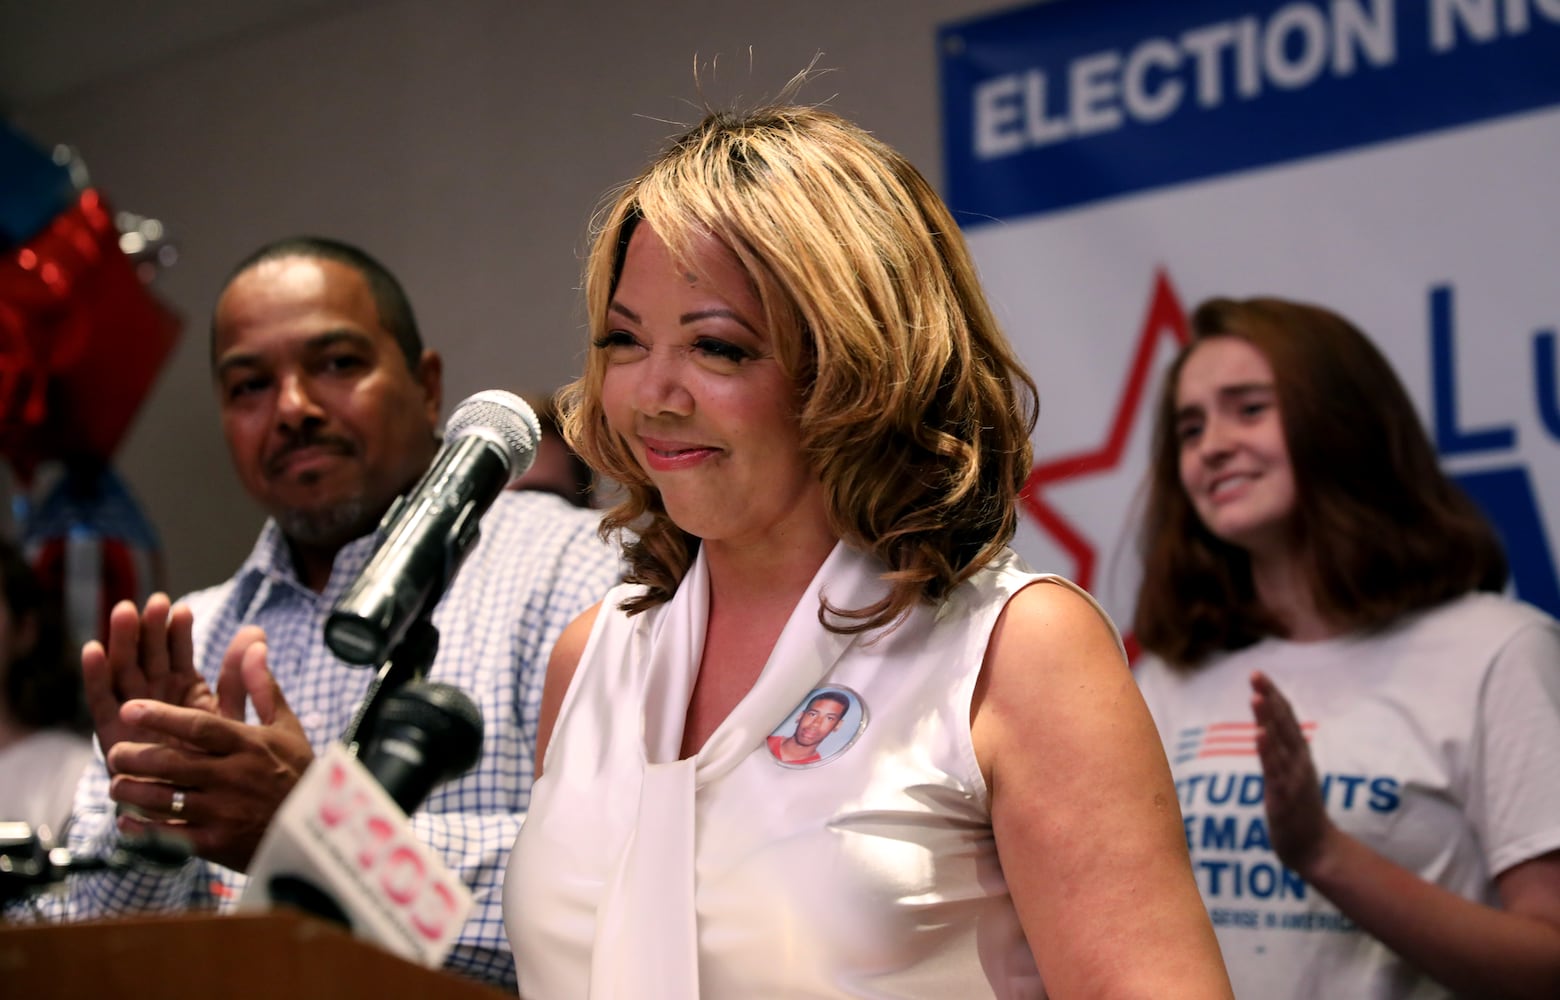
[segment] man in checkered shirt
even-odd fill
[[[165,596],[154,596],[142,613],[126,602],[113,610],[108,642],[83,649],[83,668],[104,761],[89,767],[78,789],[68,844],[77,856],[106,857],[124,836],[166,830],[187,835],[198,856],[175,872],[153,869],[74,876],[63,906],[71,919],[135,912],[233,908],[262,833],[317,751],[342,735],[367,690],[374,671],[341,663],[323,645],[323,624],[332,605],[361,572],[375,545],[375,527],[393,500],[419,479],[437,452],[442,366],[438,353],[424,349],[404,293],[383,266],[350,245],[306,236],[269,245],[240,263],[219,298],[212,324],[211,356],[226,441],[244,487],[270,515],[252,552],[230,581],[187,597],[171,610]],[[486,726],[482,758],[470,773],[436,789],[412,818],[413,831],[472,886],[477,904],[447,964],[458,972],[514,990],[515,973],[502,922],[502,877],[530,798],[535,732],[545,664],[560,630],[618,580],[618,555],[597,537],[597,515],[542,492],[504,492],[481,521],[481,536],[432,617],[442,640],[428,678],[458,686],[478,703]]]

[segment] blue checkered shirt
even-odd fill
[[[502,922],[502,882],[510,851],[529,803],[540,701],[547,658],[563,627],[603,596],[622,572],[616,550],[597,538],[598,515],[541,492],[505,492],[481,520],[481,541],[473,549],[432,617],[441,641],[428,679],[456,685],[472,697],[483,715],[485,736],[481,760],[466,776],[436,788],[412,819],[413,829],[473,890],[477,904],[446,965],[471,977],[516,990],[514,965]],[[354,582],[373,551],[375,535],[355,540],[338,553],[325,592],[317,594],[297,582],[286,545],[275,523],[268,521],[248,559],[229,582],[185,597],[195,614],[195,657],[213,690],[227,644],[242,625],[259,624],[267,633],[270,668],[316,751],[342,736],[365,694],[374,671],[338,661],[323,643],[323,624],[336,599]],[[134,912],[194,909],[231,910],[246,876],[197,858],[175,873],[144,871],[74,875],[64,905],[70,920]],[[118,840],[101,752],[79,784],[68,844],[77,857],[106,857]]]

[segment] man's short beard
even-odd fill
[[[313,548],[340,547],[368,533],[377,525],[377,518],[368,515],[366,500],[358,495],[323,508],[307,509],[289,509],[275,512],[274,516],[284,536],[291,542]]]

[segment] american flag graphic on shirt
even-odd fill
[[[1257,755],[1257,738],[1260,728],[1255,722],[1221,722],[1184,728],[1178,731],[1172,755],[1173,763],[1178,765],[1189,761],[1206,758]],[[1303,734],[1309,743],[1316,728],[1314,720],[1299,723]]]

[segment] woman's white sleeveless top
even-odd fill
[[[629,619],[616,608],[631,589],[616,588],[606,599],[561,710],[505,882],[505,915],[525,1000],[726,997],[1037,997],[1044,993],[998,864],[985,785],[969,737],[972,694],[994,623],[1010,596],[1033,581],[1060,577],[1033,574],[1009,551],[934,608],[922,606],[888,633],[855,638],[827,631],[817,621],[820,596],[837,608],[864,607],[882,595],[881,563],[839,544],[799,602],[754,687],[693,758],[679,760],[683,723],[704,640],[708,579],[701,554],[671,603]],[[791,736],[799,711],[820,687],[842,693],[851,706],[813,764],[786,766],[769,747],[769,735]]]

